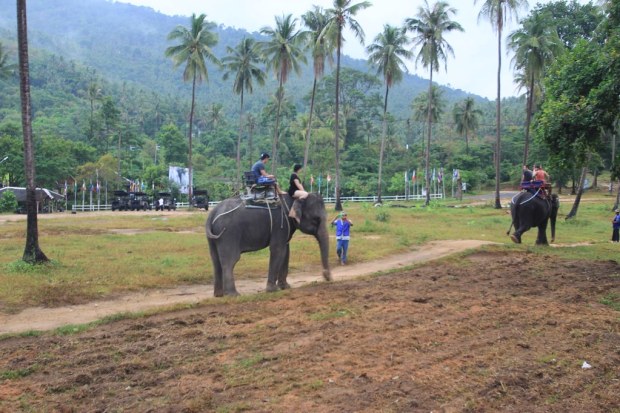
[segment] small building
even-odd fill
[[[36,188],[35,196],[37,204],[37,211],[40,213],[54,212],[56,211],[60,212],[64,211],[65,205],[65,197],[57,192],[44,188]],[[20,187],[4,187],[0,189],[0,196],[7,191],[13,192],[17,200],[18,204],[17,213],[26,213],[26,188]]]

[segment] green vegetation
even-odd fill
[[[16,197],[14,193],[10,191],[5,191],[0,197],[0,212],[14,212],[18,206]]]

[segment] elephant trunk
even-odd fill
[[[319,244],[320,249],[321,259],[323,270],[323,276],[328,282],[333,280],[330,269],[329,264],[329,235],[325,223],[323,223],[316,234],[316,238]]]

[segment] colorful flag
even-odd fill
[[[87,189],[85,182],[85,180],[83,180],[82,190],[84,193]]]
[[[438,173],[438,182],[441,183],[443,178],[443,168],[440,168],[439,172]]]
[[[405,184],[408,180],[408,171],[405,171],[404,176]]]
[[[431,180],[434,182],[436,178],[435,168],[433,168]]]
[[[315,181],[313,175],[311,175],[310,180],[311,184],[314,184]]]
[[[453,180],[455,180],[459,178],[459,171],[458,169],[454,169],[453,172]]]
[[[412,180],[415,181],[416,179],[416,170],[414,169],[412,173]]]
[[[100,191],[100,185],[99,181],[97,181],[96,186],[96,192],[99,193]]]
[[[326,179],[327,179],[328,184],[331,180],[331,178],[330,174],[328,174]]]

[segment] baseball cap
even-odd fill
[[[268,153],[264,152],[260,154],[260,159],[263,159],[270,158],[270,155]]]

